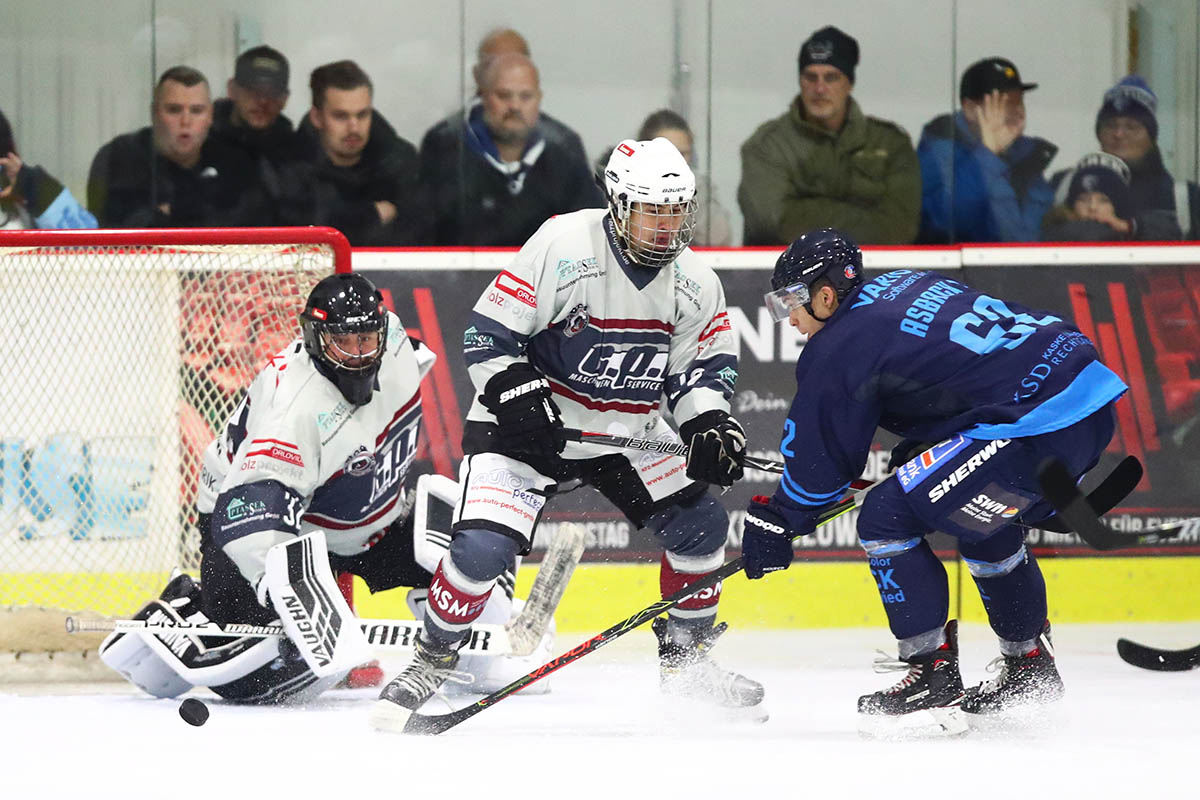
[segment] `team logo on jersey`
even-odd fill
[[[360,445],[348,458],[345,463],[344,471],[350,475],[359,476],[367,475],[374,470],[375,462],[374,454],[367,450],[365,446]]]
[[[581,303],[573,307],[568,314],[564,322],[563,329],[564,335],[569,338],[578,334],[587,328],[590,320],[590,314],[586,304]]]

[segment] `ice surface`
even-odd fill
[[[885,630],[729,632],[714,651],[717,660],[765,683],[771,719],[765,724],[730,723],[711,713],[684,712],[657,695],[653,635],[638,630],[554,674],[550,695],[509,698],[440,737],[421,738],[375,733],[365,719],[377,690],[337,691],[306,708],[250,708],[225,705],[204,689],[189,693],[208,702],[212,716],[204,728],[189,727],[177,715],[178,701],[154,700],[117,685],[77,687],[0,687],[0,798],[359,797],[363,798],[554,797],[684,798],[689,797],[868,797],[877,799],[1061,797],[1200,798],[1195,759],[1200,757],[1200,671],[1155,674],[1126,665],[1115,654],[1119,635],[1159,647],[1185,647],[1200,642],[1200,624],[1056,625],[1054,633],[1068,696],[1045,720],[970,732],[964,738],[897,742],[862,739],[856,731],[855,699],[899,678],[870,671],[875,649],[894,646]],[[997,648],[985,626],[962,628],[963,674],[967,684],[980,682]],[[561,637],[561,650],[583,637]],[[404,662],[387,662],[389,677]]]

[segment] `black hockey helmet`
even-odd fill
[[[806,233],[794,241],[777,260],[772,278],[772,292],[765,294],[765,303],[773,318],[778,321],[788,318],[792,308],[805,305],[811,314],[811,287],[821,278],[828,279],[840,301],[863,282],[861,249],[845,234],[832,228],[823,228]]]
[[[319,372],[336,385],[347,401],[355,405],[364,405],[370,401],[387,343],[388,317],[381,295],[371,281],[358,274],[338,273],[322,279],[311,291],[301,316],[304,345]],[[371,337],[349,351],[342,348],[354,342],[354,336]],[[361,345],[371,343],[375,345],[364,353]]]

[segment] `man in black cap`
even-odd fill
[[[289,64],[285,56],[273,48],[263,45],[246,50],[236,59],[234,75],[227,83],[227,97],[214,102],[211,136],[247,150],[252,157],[266,159],[271,165],[277,165],[291,157],[293,126],[289,118],[281,113],[288,99]]]
[[[829,25],[813,33],[801,46],[799,57],[800,90],[787,113],[760,126],[742,146],[742,178],[737,197],[745,219],[744,245],[784,245],[813,228],[835,227],[852,235],[857,241],[873,244],[910,243],[916,234],[920,196],[919,167],[909,136],[893,123],[864,115],[851,96],[860,52],[856,39]]]
[[[1058,148],[1044,139],[1024,135],[1026,117],[1023,95],[1038,84],[1023,82],[1015,65],[1007,59],[992,56],[972,64],[963,74],[960,84],[961,112],[937,117],[924,127],[918,148],[922,178],[921,243],[1039,241],[1042,219],[1052,203],[1052,193],[1043,173]]]

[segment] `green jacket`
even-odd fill
[[[896,124],[864,115],[854,99],[850,97],[846,120],[840,132],[833,134],[803,119],[801,99],[797,96],[787,114],[762,124],[741,147],[742,175],[737,198],[745,220],[744,245],[786,245],[802,234],[819,227],[835,227],[862,244],[910,244],[917,235],[921,204],[920,166],[909,136]]]

